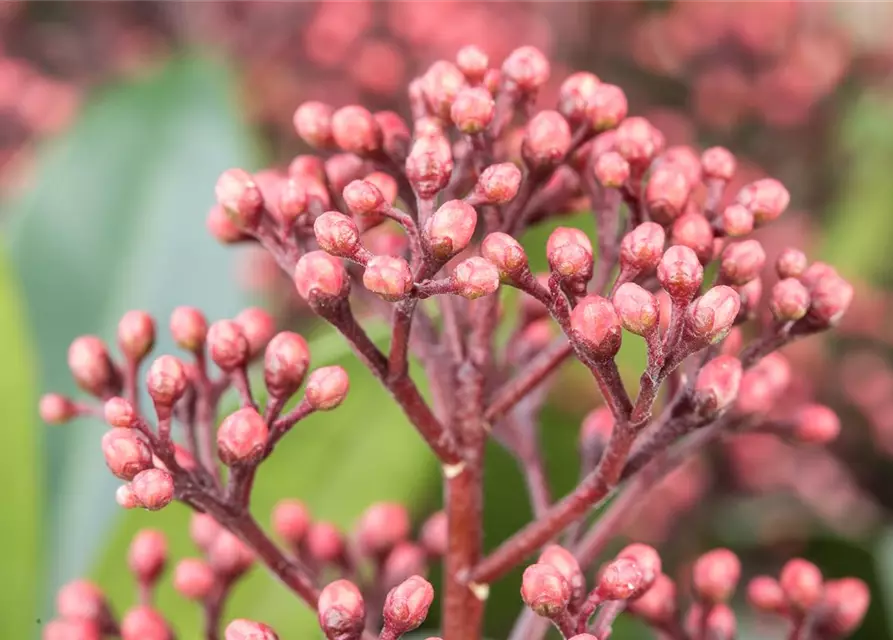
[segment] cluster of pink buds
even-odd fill
[[[739,561],[728,551],[711,552],[696,563],[696,601],[685,621],[677,616],[675,588],[654,548],[633,543],[600,568],[589,587],[584,576],[661,479],[732,434],[759,430],[812,443],[832,440],[840,426],[825,409],[805,409],[793,422],[769,423],[767,410],[783,393],[789,374],[778,348],[835,326],[851,302],[853,288],[831,267],[788,249],[771,269],[760,242],[743,237],[781,216],[791,199],[783,184],[768,177],[726,194],[737,164],[729,150],[666,146],[663,133],[644,117],[628,116],[624,91],[584,71],[563,81],[556,110],[537,110],[538,94],[550,77],[550,63],[535,47],[520,47],[495,68],[477,47],[467,47],[453,61],[439,60],[408,86],[412,124],[393,112],[306,102],[293,115],[297,134],[323,156],[299,155],[286,169],[228,170],[219,178],[207,227],[219,241],[257,243],[284,270],[309,308],[338,331],[396,402],[441,465],[445,505],[411,540],[408,513],[398,504],[377,504],[363,514],[351,536],[310,516],[299,500],[279,502],[271,518],[278,545],[249,513],[254,475],[294,425],[314,412],[336,409],[348,392],[348,376],[339,366],[310,370],[309,346],[299,334],[276,331],[271,316],[256,308],[210,325],[196,308],[176,309],[169,330],[188,357],[159,356],[145,374],[155,419],[139,407],[139,368],[154,344],[155,322],[143,312],[126,313],[119,328],[120,362],[96,336],[76,339],[68,359],[77,384],[102,404],[46,396],[40,410],[49,423],[84,415],[102,416],[111,428],[101,443],[110,470],[125,482],[116,499],[125,508],[161,509],[176,498],[196,511],[192,534],[204,557],[179,564],[174,581],[180,593],[205,605],[209,638],[217,638],[222,600],[234,580],[256,560],[317,612],[327,640],[395,639],[423,624],[435,592],[423,576],[432,560],[443,559],[443,640],[480,640],[489,586],[539,552],[539,561],[525,571],[520,595],[533,614],[522,613],[512,640],[538,640],[552,621],[565,638],[606,640],[616,616],[628,612],[675,639],[732,638],[736,619],[725,603],[738,581]],[[554,501],[542,463],[536,419],[555,371],[574,356],[586,367],[604,402],[582,425],[580,482],[567,496]],[[519,460],[536,518],[486,554],[482,544],[484,448],[491,435]],[[826,582],[818,600],[796,602],[789,579],[782,578],[786,614],[803,629],[798,638],[844,637],[858,624],[867,598],[852,580]],[[521,239],[529,228],[579,209],[583,201],[598,225],[597,242],[571,223],[555,227],[544,247],[525,247]],[[616,358],[623,341],[643,339],[648,359],[634,393],[621,377]],[[276,637],[265,625],[238,619],[226,627],[226,640]],[[369,337],[361,320],[373,314],[390,323],[390,343],[385,350]],[[765,296],[772,315],[747,345],[740,325],[760,323],[758,308]],[[216,424],[221,395],[232,387],[241,406]],[[256,360],[262,368],[267,397],[262,407],[247,370]],[[407,363],[416,356],[430,384],[430,401],[422,395]],[[147,594],[160,569],[141,560],[136,574]],[[549,271],[533,273],[527,251],[542,252]],[[599,519],[587,526],[587,515],[617,494]],[[117,624],[103,608],[92,624]],[[506,344],[495,336],[502,326],[514,337]],[[509,286],[521,294],[499,299]]]

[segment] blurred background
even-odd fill
[[[893,2],[536,2],[522,3],[422,2],[6,2],[0,3],[0,419],[4,436],[0,543],[5,551],[0,589],[0,638],[36,638],[60,583],[89,575],[107,589],[119,611],[133,600],[125,559],[127,545],[135,530],[151,525],[168,533],[174,560],[195,553],[187,534],[188,512],[176,505],[156,514],[121,511],[113,500],[117,482],[105,468],[99,446],[102,426],[85,422],[49,429],[37,419],[36,400],[43,391],[76,392],[65,367],[67,344],[83,332],[113,339],[117,319],[131,307],[149,310],[162,328],[175,305],[199,305],[211,319],[231,317],[247,304],[264,304],[276,313],[282,326],[306,332],[316,365],[339,362],[352,373],[352,392],[342,410],[309,420],[262,469],[253,506],[261,522],[279,497],[299,496],[318,516],[348,527],[372,500],[399,499],[420,519],[440,505],[439,473],[433,461],[373,380],[352,361],[339,339],[315,324],[263,255],[220,247],[206,232],[204,220],[220,170],[282,165],[303,149],[291,127],[292,111],[305,99],[406,111],[405,84],[434,60],[452,57],[462,44],[480,44],[495,65],[520,43],[541,47],[553,60],[552,82],[539,104],[553,105],[557,87],[570,70],[586,69],[626,89],[633,113],[647,116],[666,133],[668,144],[726,145],[738,155],[740,184],[765,174],[780,178],[792,192],[792,210],[760,237],[770,255],[789,243],[804,247],[812,258],[830,261],[858,283],[856,304],[837,333],[787,349],[794,368],[790,401],[814,398],[839,410],[845,429],[829,450],[795,451],[774,438],[741,437],[665,480],[625,534],[656,545],[680,576],[699,550],[725,544],[742,554],[746,575],[776,570],[795,553],[817,562],[829,576],[856,575],[871,583],[874,601],[858,638],[893,638],[893,374],[889,247],[893,244],[893,39]],[[599,402],[587,378],[571,367],[542,415],[543,439],[556,496],[576,481],[576,438],[582,416]],[[268,621],[287,639],[317,637],[313,617],[259,569],[239,585],[227,615]],[[531,517],[515,463],[494,446],[488,461],[486,544],[493,546]],[[488,635],[503,638],[520,607],[517,576],[511,576],[492,594]],[[198,637],[198,610],[175,594],[166,581],[159,603],[185,639]],[[742,638],[773,637],[772,625],[741,608]],[[621,365],[632,380],[642,368],[642,349],[624,348]],[[620,625],[612,639],[640,638],[635,627]],[[548,231],[535,232],[530,247],[541,246]],[[173,348],[162,336],[159,351]]]

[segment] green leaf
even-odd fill
[[[8,552],[4,560],[3,575],[7,577],[0,586],[0,638],[25,638],[35,630],[41,559],[41,512],[42,486],[39,459],[41,431],[37,429],[36,401],[32,346],[27,330],[19,292],[5,256],[0,254],[0,351],[3,355],[3,365],[0,369],[0,422],[4,433],[4,461],[0,468],[0,486],[6,487],[0,517],[0,529],[3,533],[3,543]]]
[[[232,281],[235,255],[207,236],[204,217],[213,200],[213,184],[221,171],[231,166],[253,165],[254,145],[231,97],[231,78],[225,69],[202,60],[182,59],[171,62],[154,76],[105,89],[89,100],[75,127],[41,151],[34,187],[0,217],[11,221],[9,238],[13,262],[20,278],[33,331],[38,340],[42,389],[76,392],[66,369],[66,347],[78,334],[95,333],[113,342],[116,320],[129,308],[143,308],[155,314],[162,329],[172,308],[187,303],[202,307],[211,318],[231,316],[244,305],[243,295]],[[105,468],[98,445],[101,431],[96,424],[76,424],[47,437],[46,457],[48,586],[51,593],[63,582],[87,571],[104,540],[111,520],[118,512],[112,496],[117,483]],[[158,346],[162,351],[172,346],[162,330]]]

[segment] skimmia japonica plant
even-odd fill
[[[220,619],[230,587],[257,562],[315,611],[328,640],[395,639],[423,624],[435,593],[423,576],[431,563],[443,559],[441,636],[446,640],[480,640],[489,586],[525,562],[520,594],[525,605],[511,640],[542,639],[550,627],[575,640],[606,640],[618,615],[636,616],[662,638],[702,640],[734,638],[736,618],[727,603],[739,582],[740,561],[729,549],[713,549],[696,560],[686,594],[663,571],[657,550],[634,542],[609,559],[603,553],[655,483],[709,445],[731,434],[758,430],[813,446],[834,438],[839,427],[833,412],[817,405],[769,417],[789,378],[779,347],[835,326],[851,300],[853,288],[830,267],[789,248],[776,261],[777,282],[763,295],[766,256],[758,240],[742,238],[783,214],[790,197],[780,182],[766,178],[726,194],[736,158],[724,148],[665,147],[663,134],[642,117],[628,116],[624,91],[582,71],[562,83],[557,110],[536,110],[536,96],[551,72],[547,58],[530,46],[515,50],[497,70],[477,47],[466,47],[453,62],[439,61],[409,86],[412,127],[394,113],[306,102],[297,109],[293,120],[299,137],[329,157],[298,156],[284,172],[228,170],[220,177],[207,226],[219,241],[256,243],[272,255],[311,310],[335,328],[383,385],[440,462],[445,486],[444,510],[432,515],[414,536],[406,508],[396,503],[370,505],[349,535],[313,518],[299,500],[282,500],[271,515],[250,512],[254,475],[296,424],[314,412],[335,410],[349,391],[348,375],[338,366],[311,369],[308,345],[298,333],[275,331],[273,318],[257,308],[210,324],[197,308],[177,308],[168,326],[183,355],[160,355],[145,368],[151,411],[139,407],[140,370],[154,343],[155,321],[140,310],[126,313],[118,326],[119,360],[94,336],[77,337],[67,355],[74,379],[100,404],[47,395],[41,402],[42,416],[53,424],[81,416],[102,416],[110,427],[101,442],[108,468],[125,482],[116,495],[121,507],[158,510],[177,499],[195,510],[190,533],[202,557],[181,560],[172,573],[176,590],[203,606],[208,639],[274,639],[277,632],[261,622]],[[139,603],[118,619],[97,587],[83,580],[65,586],[58,597],[58,618],[45,627],[46,640],[169,640],[175,632],[151,599],[167,560],[164,536],[148,529],[134,539],[128,562],[139,586]],[[858,626],[870,599],[865,584],[854,577],[827,581],[813,564],[797,559],[746,588],[751,606],[787,621],[792,638],[824,640],[845,637]],[[553,373],[574,357],[586,367],[603,401],[580,429],[580,483],[563,499],[550,499],[534,424]],[[491,436],[516,456],[526,476],[535,518],[489,552],[482,548],[483,450]],[[545,245],[549,272],[534,275],[519,239],[525,231],[550,218],[583,208],[591,210],[599,229],[596,243],[577,228],[557,227]],[[648,362],[636,389],[624,384],[615,361],[623,339],[645,341]],[[390,345],[378,347],[359,321],[376,314],[390,322]],[[255,359],[262,363],[267,400],[260,407],[246,370]],[[420,361],[432,391],[428,400],[408,371],[410,354]],[[217,423],[221,395],[233,388],[241,407]],[[508,324],[513,336],[506,344],[493,338],[499,323]],[[275,541],[254,517],[270,515]],[[521,294],[501,301],[500,292],[509,286]],[[588,526],[586,517],[602,505],[603,514]]]

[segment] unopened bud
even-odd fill
[[[635,283],[628,282],[621,285],[614,294],[612,301],[621,323],[625,329],[637,335],[644,336],[654,331],[658,325],[660,314],[660,308],[657,300],[654,295]]]
[[[146,605],[141,605],[130,609],[121,621],[120,632],[122,640],[173,640],[173,634],[163,616],[156,610]]]
[[[367,180],[356,180],[349,183],[344,189],[342,193],[346,206],[353,215],[362,218],[375,216],[381,214],[386,208],[388,203],[380,189],[374,184]],[[355,246],[359,245],[358,233],[354,232],[357,237],[353,242]],[[333,214],[342,215],[335,212],[329,212]],[[354,254],[349,252],[349,256]]]
[[[343,402],[349,390],[349,380],[347,372],[341,366],[328,366],[317,369],[310,374],[305,391],[305,398],[314,410],[330,410],[335,408]]]
[[[701,340],[711,343],[715,343],[723,339],[727,335],[736,319],[741,306],[741,299],[738,293],[730,287],[720,285],[712,288],[691,303],[686,321],[686,327],[693,335]]]
[[[639,590],[633,597],[645,593],[655,582],[662,571],[662,562],[659,554],[654,548],[648,545],[639,543],[633,543],[625,547],[618,553],[617,558],[625,558],[634,561],[638,569],[642,575],[642,584]]]
[[[139,361],[147,355],[154,345],[155,339],[155,322],[149,314],[143,311],[134,310],[126,313],[121,319],[118,325],[118,344],[121,351],[127,358],[133,361]]]
[[[748,234],[753,230],[754,224],[754,217],[752,212],[746,207],[737,203],[733,203],[724,209],[722,215],[722,227],[726,234],[731,237],[740,237]]]
[[[782,569],[779,579],[779,583],[785,595],[788,605],[797,611],[804,612],[808,611],[822,599],[823,591],[823,578],[820,570],[813,564],[803,559],[795,558],[788,561]]]
[[[401,116],[393,111],[381,111],[374,114],[374,118],[380,130],[382,139],[382,147],[386,154],[398,162],[403,162],[409,151],[411,136],[409,129]]]
[[[439,118],[426,116],[415,120],[413,124],[413,131],[415,139],[434,136],[434,137],[443,136],[445,133],[443,123]]]
[[[441,133],[420,137],[416,139],[406,160],[406,175],[415,191],[421,198],[432,198],[448,184],[453,168],[452,150],[448,141]]]
[[[186,598],[192,600],[201,601],[208,597],[215,585],[216,577],[212,569],[205,561],[194,558],[187,558],[178,563],[174,570],[173,583],[175,590]]]
[[[511,201],[517,194],[521,182],[522,176],[520,169],[512,163],[502,163],[489,166],[482,172],[474,189],[474,195],[484,202],[490,204],[504,204]]]
[[[747,590],[747,599],[750,605],[759,611],[766,613],[779,613],[783,611],[785,607],[785,598],[784,593],[777,580],[769,576],[756,576],[748,583]]]
[[[672,580],[664,574],[659,574],[650,588],[637,598],[628,602],[627,607],[630,612],[652,625],[659,626],[669,623],[676,618],[677,606],[676,587]]]
[[[740,559],[731,551],[724,548],[719,548],[706,553],[699,557],[693,568],[693,585],[698,597],[705,601],[716,604],[727,601],[733,593],[740,577],[741,569]]]
[[[602,186],[608,188],[619,188],[628,180],[630,173],[630,168],[629,163],[618,153],[613,151],[609,151],[598,156],[595,161],[593,169],[595,177]]]
[[[311,146],[315,148],[328,148],[334,144],[332,125],[333,110],[331,106],[317,101],[309,101],[300,105],[294,114],[293,119],[294,128],[300,137]]]
[[[481,252],[484,258],[496,266],[502,279],[509,280],[519,275],[528,268],[528,260],[522,245],[510,235],[499,232],[494,232],[485,237],[481,245]]]
[[[125,484],[118,487],[115,494],[116,503],[121,507],[125,509],[134,509],[141,506],[140,502],[133,492],[132,488],[129,484]]]
[[[104,434],[101,443],[102,450],[108,467],[115,476],[125,480],[132,480],[138,473],[152,467],[152,453],[148,445],[132,429],[114,428]]]
[[[826,444],[836,439],[839,434],[841,426],[839,418],[833,410],[826,406],[818,404],[807,404],[797,411],[794,421],[794,435],[798,441],[813,444]]]
[[[315,155],[303,154],[295,157],[289,164],[287,171],[287,175],[292,178],[299,177],[320,180],[324,180],[324,164],[322,158]]]
[[[652,172],[647,184],[645,192],[645,200],[652,218],[660,223],[668,224],[680,215],[689,197],[691,186],[685,175],[673,165],[661,165]]]
[[[831,274],[819,279],[815,285],[810,288],[811,302],[808,314],[814,320],[826,326],[833,326],[838,323],[849,307],[854,294],[852,285],[840,276]]]
[[[790,201],[790,195],[786,188],[777,180],[769,178],[764,178],[751,183],[743,188],[736,197],[737,202],[745,206],[753,213],[756,225],[770,222],[778,218],[786,209]]]
[[[366,288],[387,301],[394,301],[404,298],[413,288],[413,279],[410,267],[406,260],[402,258],[383,255],[371,257],[367,262],[363,276],[363,283]]]
[[[303,382],[309,365],[310,355],[306,340],[299,334],[285,331],[279,333],[272,338],[267,346],[264,361],[264,378],[266,386],[271,396],[278,398],[287,398],[294,394]]]
[[[195,512],[191,517],[189,528],[190,537],[197,547],[206,553],[218,536],[223,530],[220,524],[211,515],[203,513]]]
[[[225,640],[279,640],[279,637],[271,627],[262,623],[245,619],[235,619],[225,628]]]
[[[621,122],[616,131],[615,145],[616,151],[632,165],[644,166],[662,150],[663,144],[663,137],[647,119],[635,116],[626,118]]]
[[[422,77],[422,88],[425,99],[433,114],[445,120],[449,119],[450,111],[460,92],[466,84],[465,76],[456,65],[447,61],[441,60],[433,63]]]
[[[799,277],[801,281],[810,291],[815,288],[820,281],[826,278],[835,278],[840,276],[834,267],[826,263],[820,261],[816,261],[805,269]]]
[[[44,422],[55,425],[62,424],[67,422],[77,415],[77,406],[68,398],[59,394],[51,393],[41,397],[39,405],[39,415]]]
[[[584,348],[589,356],[597,360],[610,360],[618,353],[621,344],[622,332],[620,321],[611,302],[597,295],[588,295],[580,300],[572,312],[570,322],[574,337]]]
[[[128,563],[130,570],[136,577],[138,582],[145,585],[152,585],[157,581],[165,567],[167,559],[167,541],[165,535],[159,531],[150,529],[145,529],[138,532],[132,541],[128,553]]]
[[[68,366],[77,384],[84,390],[99,397],[114,384],[116,375],[105,344],[102,340],[94,336],[80,336],[71,343],[68,352]]]
[[[206,219],[206,227],[208,231],[216,240],[222,244],[232,244],[244,241],[249,240],[250,236],[244,233],[232,220],[221,205],[217,204],[212,207],[209,212]]]
[[[174,309],[170,319],[170,330],[175,343],[180,347],[188,351],[197,352],[203,347],[208,333],[208,323],[203,313],[194,307],[182,306]]]
[[[241,169],[229,169],[219,177],[215,187],[217,201],[239,229],[251,230],[256,228],[260,221],[264,206],[264,199],[260,189],[252,176],[247,172]]]
[[[525,570],[522,578],[521,595],[526,605],[538,615],[547,618],[554,618],[566,611],[571,595],[571,587],[559,571],[550,564],[535,564],[530,566]]]
[[[698,616],[698,624],[700,624],[700,616],[705,615],[704,625],[706,632],[706,637],[712,640],[735,640],[737,632],[737,621],[733,610],[724,604],[716,604],[709,609],[709,611],[702,612],[700,607],[696,605],[691,611]]]
[[[862,580],[855,578],[845,578],[837,580],[830,580],[825,584],[823,601],[822,599],[819,627],[839,637],[847,636],[857,629],[861,623],[868,609],[870,602],[870,592],[867,585]]]
[[[381,578],[381,584],[387,588],[395,586],[414,575],[424,575],[427,570],[427,554],[421,546],[413,542],[403,541],[397,544],[387,556],[382,567]]]
[[[103,635],[99,624],[89,620],[74,618],[64,618],[49,621],[43,628],[41,636],[41,640],[101,640]]]
[[[724,147],[710,147],[702,153],[701,160],[702,169],[705,177],[727,181],[733,177],[736,169],[736,161],[734,155]]]
[[[675,302],[684,304],[691,300],[696,294],[702,284],[704,270],[694,251],[686,246],[676,245],[668,248],[662,257],[657,267],[657,275],[662,287]]]
[[[587,414],[582,422],[580,432],[580,437],[581,445],[585,448],[599,447],[607,443],[611,436],[615,423],[615,419],[609,408],[605,407],[600,407],[593,410]]]
[[[523,46],[512,51],[504,61],[501,69],[504,77],[523,92],[531,93],[536,91],[548,81],[550,73],[550,63],[543,53],[537,48],[530,46]]]
[[[480,85],[485,87],[492,95],[496,95],[500,89],[503,75],[500,69],[491,68],[486,71]]]
[[[699,213],[692,212],[683,214],[674,221],[671,232],[671,244],[686,246],[693,250],[702,264],[706,264],[712,260],[714,248],[714,235],[709,221]]]
[[[488,70],[489,60],[487,54],[478,47],[473,45],[468,45],[461,48],[456,55],[456,65],[464,75],[469,82],[476,83],[480,82]]]
[[[460,131],[466,134],[476,134],[484,130],[491,122],[495,113],[495,103],[491,94],[484,87],[466,87],[460,91],[451,107],[450,114],[453,122]]]
[[[445,260],[466,248],[470,242],[474,233],[477,222],[477,213],[472,206],[460,200],[452,200],[442,204],[427,221],[424,228],[424,236],[429,249],[434,256],[441,260]]]
[[[645,581],[643,572],[634,559],[627,557],[620,557],[605,565],[599,572],[596,589],[599,596],[604,600],[628,600],[644,589]]]
[[[659,157],[656,161],[654,168],[661,167],[671,167],[684,175],[690,188],[692,188],[700,182],[702,178],[702,169],[699,157],[693,148],[687,145],[676,145],[666,149]]]
[[[741,242],[732,244],[726,247],[721,256],[720,275],[722,280],[734,285],[745,285],[759,275],[765,265],[766,255],[760,242],[756,240],[746,240]]]
[[[381,147],[381,132],[376,121],[370,112],[362,106],[351,105],[338,109],[332,116],[331,124],[332,136],[336,144],[345,151],[361,156],[371,154]]]
[[[150,395],[157,409],[170,409],[185,393],[188,382],[186,371],[182,363],[178,358],[168,355],[162,355],[153,362],[148,371],[146,378],[146,384]]]
[[[644,222],[625,235],[621,243],[620,261],[622,267],[644,273],[649,272],[657,268],[663,255],[666,238],[664,228],[653,222]]]
[[[552,566],[565,580],[571,589],[571,602],[579,602],[585,593],[586,583],[581,567],[572,553],[559,545],[552,544],[547,546],[540,555],[536,562]]]
[[[369,556],[379,556],[386,553],[398,543],[404,540],[409,536],[410,530],[409,514],[404,506],[396,503],[379,503],[371,506],[364,512],[356,528],[357,543],[362,553]]]
[[[616,127],[626,118],[628,111],[627,97],[621,88],[612,84],[600,83],[594,92],[587,110],[587,115],[595,131],[604,131]]]
[[[808,263],[806,255],[802,251],[792,248],[786,248],[778,256],[775,266],[777,275],[781,279],[800,277],[806,269]]]
[[[221,320],[212,324],[208,332],[207,339],[209,354],[212,360],[224,371],[231,371],[247,364],[249,349],[248,342],[241,328],[236,322],[229,320]]]
[[[431,556],[436,557],[442,557],[446,554],[448,543],[447,517],[445,511],[438,511],[430,516],[425,522],[422,527],[419,535],[419,539],[426,552]]]
[[[393,205],[396,201],[398,194],[398,186],[395,178],[388,174],[380,171],[368,174],[363,181],[378,189],[383,199],[383,204],[385,207]],[[359,215],[355,211],[354,215]]]
[[[363,632],[365,624],[365,603],[359,590],[352,582],[345,580],[336,580],[325,587],[321,592],[318,600],[317,607],[319,624],[328,640],[357,640]]]
[[[586,121],[588,112],[593,104],[600,82],[597,76],[588,72],[578,72],[566,77],[559,90],[558,105],[559,112],[567,118],[569,122],[576,125]]]
[[[102,623],[108,614],[108,606],[105,595],[97,585],[87,580],[75,580],[64,585],[59,591],[56,597],[56,606],[58,614],[63,618],[74,619],[82,619],[97,623]]]
[[[345,267],[339,259],[323,251],[312,251],[303,255],[298,261],[294,271],[293,278],[297,291],[302,298],[310,302],[317,300],[323,301],[346,296],[349,291],[349,283]]]
[[[160,510],[171,502],[174,496],[174,482],[171,474],[163,470],[154,468],[142,471],[135,476],[131,483],[131,490],[141,506],[150,511]]]
[[[254,562],[255,558],[251,549],[236,536],[227,530],[221,529],[207,550],[207,560],[217,574],[231,580],[245,573]]]
[[[781,322],[789,322],[798,320],[806,315],[810,305],[810,296],[805,286],[795,278],[787,278],[777,282],[773,287],[769,303],[770,309],[775,319]]]
[[[314,223],[314,232],[317,241],[322,250],[334,256],[349,258],[355,256],[361,246],[358,227],[352,219],[338,212],[329,211],[318,217]]]
[[[553,272],[564,278],[586,281],[592,276],[593,252],[591,243],[587,235],[579,229],[571,227],[558,227],[549,236],[546,247],[547,258]]]
[[[695,402],[701,407],[712,413],[723,411],[734,403],[739,391],[743,373],[741,362],[737,358],[727,355],[721,355],[711,360],[700,369],[696,378],[694,389]]]
[[[384,627],[397,637],[419,627],[425,620],[434,597],[434,590],[431,584],[420,576],[412,576],[402,583],[395,587],[388,593],[383,608]]]
[[[366,162],[358,156],[351,153],[334,154],[325,161],[324,168],[327,182],[333,192],[342,192],[345,187],[352,181],[362,178],[366,171]]]
[[[530,120],[527,124],[522,144],[522,155],[526,163],[534,169],[552,167],[562,160],[569,149],[571,144],[571,133],[569,125],[562,115],[555,111],[541,111]]]
[[[475,256],[467,259],[457,264],[451,275],[451,280],[457,294],[470,300],[493,294],[499,289],[500,275],[498,268],[490,261],[482,257]]]
[[[223,420],[217,432],[217,441],[219,457],[224,464],[231,466],[237,464],[250,464],[258,462],[264,453],[269,433],[268,427],[263,417],[254,408],[246,407],[236,411]]]
[[[300,544],[307,532],[311,521],[309,512],[302,502],[292,499],[283,499],[276,504],[272,513],[272,526],[277,535],[294,547]]]
[[[249,357],[253,357],[259,354],[267,345],[275,334],[275,321],[268,312],[258,307],[249,307],[238,314],[235,319],[247,341],[249,349]]]

